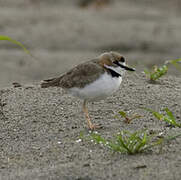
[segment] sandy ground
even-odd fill
[[[77,142],[82,131],[85,135],[89,133],[86,129],[86,122],[81,109],[82,102],[68,95],[58,88],[42,89],[37,86],[31,86],[33,87],[13,88],[6,89],[1,91],[1,109],[0,116],[1,120],[0,127],[1,131],[0,138],[0,169],[1,179],[85,179],[133,179],[137,180],[142,179],[152,179],[179,180],[181,176],[181,153],[181,137],[164,147],[161,154],[155,149],[148,153],[144,153],[139,155],[128,155],[112,154],[112,152],[105,148],[86,141]],[[162,79],[159,84],[149,84],[141,74],[129,74],[124,81],[119,92],[108,98],[104,101],[89,104],[90,114],[94,122],[103,125],[103,129],[99,130],[100,135],[108,138],[122,130],[128,130],[132,131],[146,128],[150,131],[157,133],[163,133],[165,136],[178,134],[181,128],[174,128],[168,127],[166,123],[157,120],[150,114],[139,108],[146,107],[154,109],[158,111],[166,107],[168,107],[176,116],[177,121],[180,122],[181,114],[181,82],[180,78],[168,77]],[[115,117],[121,109],[132,114],[136,113],[140,114],[144,117],[134,121],[130,124],[125,124],[123,119]],[[139,169],[139,166],[146,166],[146,168]]]
[[[152,115],[140,109],[140,107],[147,107],[158,111],[167,107],[175,114],[177,121],[181,123],[181,73],[174,68],[169,68],[169,73],[156,84],[148,84],[142,72],[145,67],[149,68],[155,64],[161,65],[165,60],[179,58],[181,46],[181,16],[180,9],[181,5],[178,0],[168,1],[147,0],[123,1],[114,0],[110,5],[99,8],[92,7],[80,8],[77,1],[55,0],[51,2],[46,0],[35,1],[31,0],[0,0],[0,34],[9,36],[23,43],[36,58],[36,60],[27,55],[18,47],[6,42],[0,42],[0,135],[0,179],[29,179],[63,179],[68,180],[83,179],[87,180],[92,179],[150,179],[179,180],[181,176],[181,137],[165,146],[161,154],[155,149],[148,153],[133,156],[127,155],[114,154],[105,148],[85,141],[77,143],[80,133],[89,134],[86,128],[86,123],[81,108],[81,101],[73,98],[58,88],[42,89],[36,84],[42,79],[59,75],[79,63],[95,57],[105,51],[114,50],[118,51],[126,57],[129,64],[137,68],[137,73],[127,74],[121,86],[120,91],[103,101],[89,104],[90,113],[94,122],[102,124],[104,128],[98,132],[108,138],[122,130],[128,130],[132,131],[146,128],[151,131],[162,132],[166,135],[173,135],[179,133],[181,129],[168,127],[166,123],[154,119]],[[114,116],[121,110],[131,113],[139,113],[143,115],[142,119],[136,120],[127,126],[122,120]],[[12,88],[12,82],[20,82],[24,87]],[[144,164],[146,168],[137,168]]]

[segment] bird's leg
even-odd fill
[[[85,114],[88,125],[88,127],[92,130],[99,129],[100,127],[96,125],[92,124],[92,123],[89,116],[87,107],[86,106],[86,100],[84,100],[83,105],[83,110]]]
[[[84,100],[83,105],[83,110],[85,114],[88,125],[88,127],[92,130],[93,128],[94,130],[93,125],[90,119],[88,112],[88,110],[86,106],[86,100]]]

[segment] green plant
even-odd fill
[[[5,40],[13,43],[14,44],[15,44],[21,47],[21,49],[22,47],[24,51],[28,54],[30,54],[30,52],[26,49],[24,45],[18,41],[15,40],[7,36],[4,36],[0,35],[0,40]]]
[[[164,63],[167,65],[169,65],[170,64],[174,66],[179,70],[181,70],[181,66],[178,64],[181,63],[181,59],[177,59],[175,60],[169,60]]]
[[[175,140],[177,138],[181,136],[181,132],[180,134],[172,135],[173,136],[168,136],[163,139],[165,143],[166,142],[170,142],[171,140]]]
[[[143,117],[140,115],[136,114],[130,117],[129,117],[127,113],[123,111],[119,111],[119,113],[124,119],[125,117],[125,123],[129,123],[128,124],[134,119],[137,119]]]
[[[159,147],[160,151],[161,151],[164,144],[168,143],[173,140],[174,140],[179,137],[181,137],[181,133],[176,135],[161,137],[158,138],[157,134],[153,135],[148,134],[146,130],[142,130],[144,131],[137,131],[132,133],[128,131],[122,131],[116,135],[110,140],[106,139],[100,135],[96,133],[92,133],[85,137],[82,131],[80,137],[80,139],[76,142],[81,142],[81,140],[85,140],[98,144],[102,145],[113,151],[113,152],[126,153],[131,155],[144,152],[148,150],[150,150],[154,147]]]
[[[160,113],[148,108],[142,108],[145,109],[147,111],[151,112],[158,120],[162,120],[175,127],[181,127],[181,123],[177,123],[175,118],[172,112],[167,108],[164,109],[164,110],[166,114],[165,116],[163,113]]]
[[[154,66],[152,70],[153,71],[144,70],[144,72],[149,80],[151,81],[155,81],[167,73],[168,69],[168,66],[164,64],[164,65],[160,67]]]
[[[112,140],[108,140],[96,133],[91,133],[86,139],[88,140],[97,144],[101,144],[115,152],[123,153],[134,154],[140,153],[152,148],[152,147],[160,145],[162,142],[163,141],[159,139],[154,141],[153,139],[153,135],[148,134],[146,131],[146,130],[142,131],[137,131],[132,133],[128,131],[122,131],[118,134],[113,137]],[[84,135],[81,135],[81,139],[85,139],[83,136]]]
[[[20,42],[13,39],[7,36],[0,35],[0,40],[3,40],[8,41],[12,43],[17,45],[22,48],[25,52],[26,53],[32,57],[33,59],[37,61],[37,58],[31,54],[29,50],[21,43]]]
[[[178,64],[181,63],[181,59],[177,59],[175,60],[171,60],[165,61],[164,65],[160,66],[162,67],[155,66],[157,65],[153,66],[153,67],[151,71],[150,71],[146,69],[145,68],[144,72],[149,80],[154,82],[155,81],[159,79],[161,77],[165,75],[168,71],[168,67],[170,64],[174,66],[178,69],[181,70],[181,66]]]

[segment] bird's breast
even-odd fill
[[[121,76],[117,77],[113,77],[109,74],[106,72],[103,74],[97,79],[91,83],[86,85],[82,88],[72,87],[74,88],[69,89],[69,92],[74,96],[91,101],[95,101],[100,100],[106,98],[106,97],[111,95],[118,90],[122,81],[122,77]]]

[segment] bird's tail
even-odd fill
[[[50,78],[52,79],[43,80],[43,82],[41,84],[41,88],[46,88],[50,87],[59,86],[60,83],[60,79],[58,78]]]

